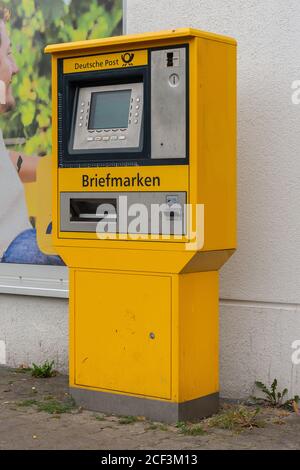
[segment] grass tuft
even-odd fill
[[[37,410],[45,412],[51,414],[56,414],[71,413],[76,407],[75,401],[70,397],[63,401],[59,401],[49,397],[45,397],[43,401],[39,401],[32,399],[28,399],[17,403],[18,406],[25,407],[36,406]]]
[[[31,399],[26,399],[28,400],[24,400],[17,403],[17,405],[23,407],[27,407],[32,406],[37,404],[37,400]]]
[[[75,402],[72,398],[68,398],[68,399],[62,402],[61,401],[50,399],[52,400],[41,401],[37,403],[37,407],[38,411],[41,411],[46,412],[50,414],[57,414],[70,413],[76,407]]]
[[[257,417],[260,412],[260,408],[257,408],[254,410],[244,406],[240,405],[241,406],[233,407],[223,411],[207,420],[208,427],[216,427],[222,429],[230,430],[237,433],[241,432],[246,429],[259,428],[265,426],[265,422]]]
[[[139,420],[138,417],[134,416],[124,416],[119,419],[119,424],[123,424],[125,425],[132,424],[138,421]]]
[[[169,430],[168,426],[165,425],[160,423],[150,423],[145,430],[148,431],[152,430],[167,431]]]
[[[93,416],[96,420],[100,421],[104,421],[105,420],[105,416],[104,415],[100,415],[94,414]]]
[[[54,364],[54,361],[51,362],[47,361],[46,362],[40,365],[36,365],[35,363],[31,364],[34,366],[31,369],[31,373],[33,377],[42,378],[47,378],[51,377],[55,375],[55,372],[53,368]]]
[[[191,436],[198,436],[206,434],[206,432],[201,425],[198,425],[188,424],[184,422],[178,422],[176,425],[176,426],[181,434]]]

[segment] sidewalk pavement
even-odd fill
[[[150,422],[142,418],[109,416],[77,408],[68,393],[68,377],[60,375],[49,378],[33,378],[30,371],[0,367],[0,450],[9,449],[51,449],[114,450],[118,449],[127,450],[147,449],[176,450],[227,449],[300,449],[300,416],[286,411],[264,408],[259,412],[257,424],[265,427],[256,427],[255,420],[249,419],[249,424],[243,431],[244,421],[239,429],[235,425],[233,430],[220,429],[218,424],[212,425],[208,419],[194,425],[182,423],[171,425]],[[254,413],[254,407],[245,407],[246,421],[249,413]],[[223,425],[228,422],[220,415]]]

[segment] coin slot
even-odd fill
[[[174,53],[172,52],[167,52],[167,67],[173,67],[174,63],[173,64]]]

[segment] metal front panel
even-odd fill
[[[101,153],[113,149],[139,148],[141,144],[141,127],[143,119],[143,83],[132,83],[130,84],[122,84],[105,86],[89,87],[84,87],[80,88],[78,97],[76,115],[74,125],[74,129],[73,150],[97,150]],[[128,120],[128,126],[121,128],[97,129],[88,129],[90,115],[91,99],[92,93],[111,92],[123,91],[121,90],[131,90],[131,96]]]
[[[151,52],[151,158],[155,159],[176,158],[181,159],[186,157],[186,68],[186,48],[181,48],[155,50]]]
[[[74,297],[74,333],[71,337],[74,349],[74,374],[75,384],[94,388],[171,399],[171,393],[171,281],[171,276],[143,275],[138,273],[104,272],[93,270],[75,270],[74,277],[75,292]],[[105,314],[99,316],[99,305]]]
[[[133,233],[175,235],[186,235],[186,215],[185,206],[187,202],[187,196],[186,192],[174,192],[99,192],[87,193],[83,192],[63,193],[60,194],[60,232],[95,232],[99,221],[105,217],[101,215],[102,206],[108,212],[112,222],[117,223],[115,233]],[[83,209],[77,220],[74,220],[74,214],[71,210],[72,201],[87,202],[91,209],[89,214],[87,209]],[[142,204],[141,210],[144,211],[147,226],[144,230],[142,225],[139,230],[135,230],[132,223],[139,215],[139,207],[134,204]],[[115,213],[109,213],[109,209],[113,204],[116,209]],[[124,220],[125,211],[127,214],[127,224],[121,225]],[[157,215],[159,209],[159,219]],[[92,203],[96,200],[96,204]],[[97,207],[101,209],[97,211]]]

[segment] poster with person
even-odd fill
[[[56,255],[43,252],[37,241],[37,197],[41,204],[41,195],[37,196],[37,186],[38,168],[42,158],[51,156],[51,66],[49,56],[44,54],[44,47],[48,44],[98,38],[122,34],[122,0],[0,0],[0,263],[9,263],[43,265],[63,265],[63,261]]]

